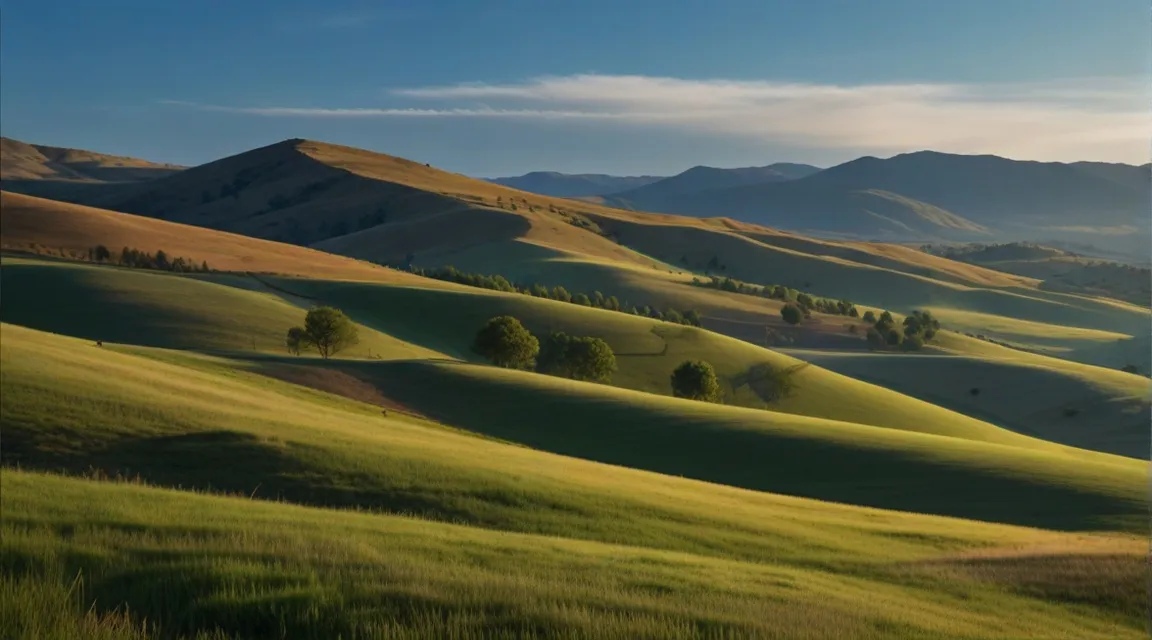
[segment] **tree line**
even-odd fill
[[[162,250],[157,250],[155,254],[129,247],[124,247],[114,262],[120,266],[177,272],[206,272],[210,271],[207,261],[203,261],[198,265],[192,258],[178,257],[173,257]],[[113,253],[104,245],[100,244],[88,250],[88,260],[99,263],[113,262]]]
[[[716,278],[704,280],[693,278],[692,285],[741,294],[780,300],[794,306],[802,313],[802,317],[809,317],[812,311],[829,314],[853,317],[859,317],[859,313],[854,304],[849,301],[818,297],[781,285],[759,285],[747,283],[728,277]],[[796,324],[801,320],[791,321],[786,315],[784,319],[792,324]]]
[[[560,301],[587,307],[597,308],[626,313],[689,326],[701,326],[701,318],[697,310],[681,310],[670,308],[662,310],[646,305],[635,305],[620,300],[615,296],[604,296],[600,291],[593,291],[591,295],[583,293],[571,293],[562,286],[549,287],[539,284],[517,284],[500,275],[487,275],[465,272],[450,266],[435,268],[422,268],[407,264],[403,268],[417,275],[475,287]]]

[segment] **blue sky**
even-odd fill
[[[354,2],[0,0],[0,132],[18,139],[185,164],[199,163],[290,137],[312,138],[392,153],[472,175],[511,175],[533,170],[664,175],[698,164],[742,166],[788,161],[830,165],[864,155],[886,156],[925,148],[1043,160],[1147,161],[1152,121],[1148,118],[1152,11],[1146,0],[618,0]]]

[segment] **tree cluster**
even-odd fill
[[[571,293],[562,286],[549,287],[539,284],[517,284],[500,275],[493,276],[464,272],[450,266],[438,268],[424,268],[413,266],[409,262],[403,268],[418,275],[475,287],[511,293],[515,293],[591,307],[631,314],[691,326],[701,326],[701,318],[696,310],[679,310],[670,308],[662,311],[646,305],[638,306],[621,301],[614,296],[604,296],[600,291],[595,291],[590,295],[583,293]]]
[[[526,328],[517,318],[510,316],[499,316],[490,319],[476,334],[472,347],[474,352],[500,367],[525,370],[534,370],[540,373],[582,381],[608,383],[617,368],[614,352],[606,342],[599,338],[584,336],[571,336],[562,332],[552,332],[541,341]]]
[[[924,345],[932,340],[940,329],[940,323],[930,312],[916,310],[906,317],[901,326],[897,326],[891,314],[887,311],[882,312],[878,319],[872,311],[866,312],[863,317],[864,322],[873,324],[865,336],[870,348],[874,350],[895,349],[906,351],[919,351]]]
[[[730,292],[779,300],[797,305],[807,318],[812,311],[828,314],[858,317],[860,313],[850,301],[816,297],[782,285],[757,285],[744,282],[728,277],[704,279],[693,278],[694,285]]]
[[[286,346],[290,353],[297,355],[307,349],[314,349],[325,359],[346,348],[358,343],[358,330],[355,324],[340,310],[332,307],[322,306],[308,310],[303,327],[293,327],[288,330],[286,338]]]
[[[128,267],[159,270],[186,273],[210,271],[207,261],[202,261],[198,266],[192,259],[183,257],[171,257],[164,250],[159,250],[154,254],[128,247],[124,247],[119,255],[117,264]],[[110,262],[112,258],[111,252],[103,245],[98,245],[89,250],[89,258],[96,262]]]

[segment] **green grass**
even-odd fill
[[[760,563],[643,548],[485,530],[395,517],[325,511],[237,498],[222,498],[118,484],[99,483],[6,470],[1,624],[6,637],[75,638],[136,638],[131,622],[167,636],[330,638],[526,637],[755,638],[1129,638],[1141,637],[1140,620],[1125,597],[1106,606],[1078,603],[1073,592],[1062,600],[1036,598],[1037,580],[994,578],[967,570],[964,559],[932,547],[931,538],[910,538],[911,554],[871,548],[856,568],[838,570],[783,562]],[[1122,566],[1088,573],[1114,589],[1138,585],[1139,556],[1131,544],[1121,546]],[[1067,540],[1064,555],[1047,558],[1043,566],[1071,566],[1092,549]],[[1030,532],[1007,530],[1008,535],[1026,539]]]
[[[714,365],[730,404],[878,426],[1012,444],[1024,442],[1011,432],[922,401],[813,366],[803,367],[794,374],[797,389],[793,397],[767,404],[747,383],[747,373],[755,366],[766,363],[778,368],[802,367],[803,361],[716,333],[635,316],[513,294],[502,294],[488,291],[458,292],[354,283],[283,278],[273,280],[279,287],[342,308],[358,321],[404,341],[462,359],[476,360],[469,347],[476,332],[489,317],[508,314],[519,318],[529,330],[541,335],[553,330],[605,339],[616,353],[619,370],[613,377],[614,386],[670,396],[670,375],[677,365],[688,359],[704,359]]]
[[[277,296],[230,285],[252,279],[228,275],[187,276],[123,268],[5,257],[0,273],[4,299],[0,320],[94,340],[184,349],[285,352],[284,337],[289,327],[303,324],[306,308],[289,303]],[[401,358],[440,357],[436,352],[408,344],[367,327],[360,326],[360,343],[340,355],[347,357]]]
[[[378,408],[245,372],[223,358],[176,354],[168,363],[5,324],[2,344],[4,461],[36,469],[134,474],[163,485],[218,489],[323,506],[354,506],[415,513],[480,525],[620,542],[622,534],[639,543],[696,552],[733,534],[712,526],[719,495],[679,495],[672,507],[653,483],[658,476],[620,469],[613,474],[542,458],[539,452],[476,438],[402,416],[381,417]],[[1136,530],[1143,526],[1147,469],[1139,461],[1050,445],[1030,449],[686,401],[477,365],[330,361],[404,405],[459,428],[568,455],[735,486],[855,504],[1069,530]],[[763,544],[738,534],[744,553],[758,553]],[[645,486],[653,491],[626,492],[625,485]],[[556,486],[571,487],[558,502]],[[280,360],[262,360],[246,366],[267,366]],[[753,499],[742,493],[736,505]]]
[[[1015,352],[1011,358],[971,357],[948,355],[836,352],[789,350],[789,354],[850,376],[896,389],[920,399],[998,424],[1023,434],[1076,447],[1147,459],[1150,445],[1148,422],[1150,382],[1146,378],[1108,369]]]

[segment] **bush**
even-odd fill
[[[718,379],[713,368],[709,363],[702,361],[685,361],[673,371],[671,378],[672,391],[675,397],[708,402],[720,402],[722,397]]]
[[[781,308],[781,315],[784,321],[791,325],[797,325],[804,319],[804,312],[798,307],[792,304],[788,304]]]
[[[1139,374],[1139,369],[1136,365],[1128,364],[1121,368],[1121,371],[1128,373],[1135,374]]]
[[[570,336],[562,332],[553,332],[544,339],[536,364],[537,372],[556,376],[585,381],[607,383],[617,368],[615,357],[611,347],[600,338]]]
[[[910,352],[914,351],[918,351],[922,349],[924,345],[924,340],[919,334],[913,334],[904,337],[903,341],[900,346],[902,350]]]
[[[358,343],[358,328],[341,310],[331,307],[323,306],[311,309],[306,314],[304,326],[290,328],[286,337],[286,345],[289,351],[297,355],[305,348],[315,348],[322,357],[326,359],[344,349]]]
[[[490,319],[478,332],[472,346],[473,351],[499,367],[517,369],[530,369],[540,349],[538,340],[523,326],[519,320],[511,316],[499,316]]]

